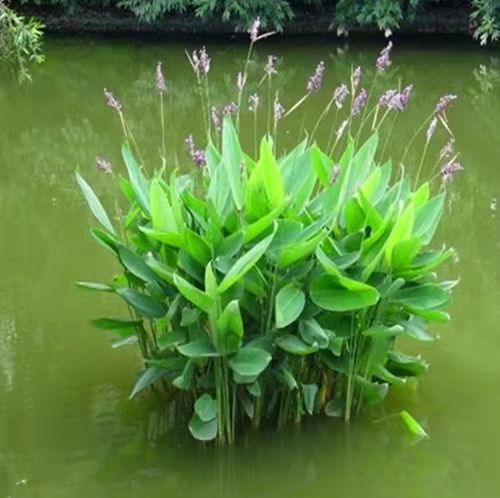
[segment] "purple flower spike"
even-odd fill
[[[390,54],[393,44],[390,40],[388,44],[380,53],[380,55],[377,59],[376,63],[376,67],[378,72],[383,72],[391,65]]]
[[[322,60],[318,65],[313,76],[311,76],[307,84],[307,92],[309,95],[317,92],[321,89],[325,68],[324,62]]]
[[[259,17],[258,17],[253,20],[250,31],[250,41],[255,42],[258,37],[259,33],[259,30],[261,22]]]
[[[435,132],[437,127],[438,121],[436,117],[434,117],[431,121],[426,134],[426,143],[428,144],[430,141]]]
[[[268,61],[264,69],[268,76],[270,76],[273,74],[277,74],[276,66],[278,58],[277,57],[273,55],[269,55],[268,57]]]
[[[455,174],[464,170],[463,166],[459,163],[455,161],[450,161],[450,162],[443,166],[440,171],[441,176],[443,183],[446,183],[450,181]]]
[[[237,114],[238,110],[238,107],[236,103],[235,102],[231,102],[231,103],[224,106],[223,111],[223,115],[226,116]]]
[[[452,157],[454,153],[455,138],[451,138],[440,151],[440,159],[448,159]]]
[[[366,90],[363,88],[355,99],[353,105],[351,113],[353,117],[356,116],[360,115],[362,109],[365,105],[367,100],[368,95]]]
[[[249,110],[253,112],[256,112],[259,106],[260,102],[260,98],[257,94],[253,93],[255,94],[250,95],[249,100]]]
[[[379,102],[379,106],[384,107],[390,106],[389,105],[392,100],[397,94],[398,93],[396,89],[389,89],[380,97]]]
[[[104,93],[107,105],[113,109],[120,113],[122,108],[121,103],[116,99],[112,93],[105,88]]]
[[[274,122],[277,123],[283,117],[285,113],[285,109],[283,105],[278,102],[277,101],[274,105]]]
[[[449,95],[442,96],[439,101],[436,107],[435,112],[437,115],[441,115],[445,113],[451,102],[457,99],[457,95],[453,94],[447,94]]]
[[[192,54],[192,58],[193,68],[196,74],[198,75],[202,74],[207,75],[210,70],[211,59],[209,56],[207,51],[205,47],[203,47],[199,50],[194,50]]]
[[[212,107],[211,112],[211,117],[213,125],[215,129],[220,131],[221,129],[221,123],[220,114],[218,110],[214,107]]]
[[[407,104],[408,105],[412,90],[413,90],[413,85],[411,84],[404,88],[402,92],[401,93],[401,100],[404,107],[406,108]]]
[[[102,157],[96,156],[96,166],[98,170],[103,172],[107,174],[111,174],[112,172],[112,166],[110,162]]]
[[[341,85],[335,89],[333,98],[338,109],[341,109],[346,98],[349,94],[349,92],[348,88],[346,84]]]
[[[165,93],[167,90],[166,84],[162,69],[162,62],[158,62],[156,69],[156,86],[160,93]]]
[[[359,85],[361,77],[361,68],[359,65],[354,71],[351,77],[351,81],[353,90],[355,92],[357,89]]]
[[[343,135],[346,128],[348,124],[348,120],[344,120],[341,124],[339,128],[336,133],[337,140],[339,140]]]
[[[202,167],[206,165],[205,151],[199,149],[195,149],[194,141],[192,135],[189,135],[185,140],[186,147],[193,161],[198,167]]]

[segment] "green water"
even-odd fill
[[[499,280],[500,228],[495,199],[500,195],[499,153],[500,68],[492,54],[471,46],[398,46],[387,81],[377,83],[377,89],[409,83],[415,84],[412,107],[398,119],[388,150],[397,160],[422,119],[426,117],[441,94],[453,92],[461,96],[449,116],[466,172],[453,183],[447,203],[447,215],[438,237],[456,247],[461,258],[445,272],[461,278],[451,311],[455,320],[438,330],[442,340],[430,345],[410,346],[430,360],[431,369],[415,390],[407,389],[392,396],[384,408],[346,426],[329,420],[314,420],[298,431],[244,438],[236,449],[224,451],[196,447],[182,430],[173,430],[167,410],[149,397],[127,400],[139,362],[134,350],[110,349],[110,337],[92,328],[90,318],[119,314],[123,307],[114,299],[73,288],[74,279],[109,281],[115,269],[111,256],[90,241],[87,230],[90,219],[71,175],[77,166],[108,202],[116,192],[111,181],[94,170],[95,155],[106,156],[119,172],[120,125],[116,116],[104,103],[102,88],[109,88],[120,98],[148,165],[159,165],[159,117],[153,77],[156,60],[163,60],[170,87],[168,97],[168,144],[170,162],[184,170],[191,168],[183,148],[184,137],[191,132],[202,142],[202,118],[184,48],[194,48],[193,43],[133,43],[129,41],[56,40],[47,45],[47,63],[36,72],[34,85],[19,87],[6,72],[0,76],[0,231],[2,238],[0,257],[0,497],[72,498],[95,497],[266,497],[440,497],[497,496],[500,485],[496,459],[500,442],[500,399],[497,390],[500,377]],[[273,42],[258,48],[258,64],[250,67],[252,81],[259,80],[267,52],[285,57],[275,83],[287,108],[301,96],[309,74],[321,58],[327,63],[325,86],[331,88],[348,77],[351,64],[372,64],[379,46],[339,47],[327,41]],[[235,99],[234,80],[245,55],[244,47],[207,42],[213,61],[211,97],[218,105]],[[408,444],[399,420],[389,416],[404,406],[423,423],[432,438],[415,446]],[[326,89],[308,103],[306,125],[310,129],[330,96]],[[294,141],[302,118],[292,116],[278,130],[283,146]],[[447,138],[442,128],[428,154],[433,159]],[[246,146],[253,148],[251,121],[244,121]],[[418,151],[409,152],[408,168],[415,168]],[[321,130],[316,138],[326,143],[327,131]]]

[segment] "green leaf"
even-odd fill
[[[389,370],[396,375],[409,377],[412,376],[419,376],[426,372],[428,368],[428,364],[422,360],[418,355],[417,357],[406,355],[397,351],[388,351],[388,360],[386,365]]]
[[[76,281],[75,284],[77,286],[85,289],[98,291],[105,292],[115,292],[115,288],[111,286],[106,284],[90,282],[80,281]]]
[[[184,307],[182,311],[180,326],[183,327],[189,327],[194,324],[199,320],[201,312],[199,308],[192,308]]]
[[[121,262],[126,269],[135,276],[142,280],[146,282],[158,281],[159,279],[156,274],[148,265],[144,259],[140,256],[133,252],[129,249],[124,247],[119,247],[119,255]]]
[[[309,345],[296,336],[287,334],[280,336],[276,339],[276,345],[280,348],[289,353],[302,356],[314,353],[318,351],[318,347]]]
[[[422,310],[424,311],[438,308],[448,303],[450,298],[449,293],[442,289],[439,285],[431,284],[425,284],[404,288],[398,291],[391,297],[390,301],[409,307],[416,310]]]
[[[134,334],[135,335],[130,335],[126,337],[122,337],[119,339],[114,340],[111,342],[111,346],[113,349],[117,349],[124,346],[137,344],[138,342],[138,336]]]
[[[156,230],[146,227],[140,226],[139,229],[149,237],[155,240],[157,240],[169,246],[177,248],[183,247],[183,240],[180,234],[172,232],[167,232]]]
[[[240,250],[243,245],[244,239],[244,235],[242,231],[238,231],[223,240],[217,247],[215,253],[216,256],[224,257],[229,259],[234,257]]]
[[[411,236],[415,221],[415,212],[413,204],[409,204],[404,210],[396,222],[386,244],[385,253],[385,258],[389,267],[391,267],[393,263],[393,253],[396,245],[401,242],[407,240]]]
[[[275,302],[276,328],[283,328],[291,324],[299,317],[303,310],[305,305],[305,294],[293,284],[288,284],[279,291],[276,297]]]
[[[337,278],[329,275],[325,275],[317,278],[312,282],[310,292],[311,299],[318,307],[331,311],[343,312],[346,311],[353,311],[375,305],[378,301],[380,296],[379,292],[374,288],[366,284],[352,280],[350,282],[350,289],[343,286],[338,283]],[[346,282],[342,281],[343,285]]]
[[[150,195],[151,207],[151,216],[153,229],[159,231],[177,233],[178,229],[172,208],[169,201],[166,193],[157,178],[152,182]]]
[[[411,433],[422,438],[427,438],[429,437],[426,431],[422,427],[406,410],[401,410],[400,415],[407,428],[409,429]]]
[[[219,294],[221,294],[227,290],[245,275],[259,260],[262,257],[272,241],[276,230],[274,230],[273,233],[261,241],[237,260],[225,276],[218,289]]]
[[[164,304],[157,301],[146,295],[129,288],[119,288],[116,292],[131,306],[143,317],[149,319],[162,318],[167,313],[168,309]]]
[[[214,357],[219,356],[212,344],[206,340],[197,340],[177,347],[178,352],[185,356],[189,358],[199,358]]]
[[[293,264],[301,259],[306,257],[313,253],[320,243],[325,239],[328,234],[326,230],[321,230],[311,238],[305,240],[301,240],[279,252],[278,257],[278,268],[284,268]]]
[[[211,312],[215,304],[214,300],[208,295],[204,292],[200,290],[178,275],[174,273],[174,282],[177,288],[181,294],[193,304],[198,307],[203,311],[207,313]]]
[[[234,300],[228,304],[217,322],[217,335],[216,346],[218,351],[224,354],[227,354],[237,352],[241,346],[244,333],[244,327],[238,301]]]
[[[86,199],[88,205],[91,211],[96,218],[107,230],[113,234],[115,234],[115,231],[105,210],[99,200],[97,196],[92,189],[83,178],[79,173],[76,173],[76,178],[79,185]]]
[[[328,348],[330,341],[328,336],[321,326],[313,319],[308,320],[299,322],[299,333],[302,339],[308,344],[316,348],[323,349]]]
[[[126,165],[131,185],[136,197],[138,203],[142,209],[148,216],[150,215],[149,200],[149,186],[147,181],[136,162],[130,149],[128,142],[125,142],[122,148],[122,156]]]
[[[164,350],[168,348],[182,344],[186,342],[186,333],[181,330],[177,330],[173,331],[166,331],[160,334],[158,338],[158,345],[161,350]]]
[[[262,394],[259,382],[257,381],[255,381],[255,382],[246,386],[247,391],[253,396],[258,399],[261,395]]]
[[[412,235],[420,237],[424,245],[428,244],[432,239],[442,217],[445,195],[444,193],[429,200],[419,208],[417,210],[415,214],[415,222]]]
[[[283,379],[288,388],[291,390],[297,389],[298,387],[297,381],[289,369],[283,367],[280,369],[280,373],[283,377]]]
[[[285,199],[285,195],[283,178],[272,149],[272,143],[268,138],[263,138],[260,148],[260,156],[256,168],[259,172],[261,176],[269,203],[273,209],[281,207]]]
[[[158,379],[165,375],[165,370],[160,368],[154,367],[149,367],[143,372],[137,381],[130,395],[130,400],[137,394],[154,383]]]
[[[257,221],[249,225],[245,228],[244,237],[244,242],[246,243],[250,242],[257,237],[268,228],[272,225],[274,221],[283,211],[286,207],[286,203],[277,208],[272,211]]]
[[[194,409],[196,414],[202,422],[209,422],[215,419],[217,415],[217,403],[210,395],[205,393],[200,396],[196,401],[194,405]]]
[[[344,417],[345,406],[345,402],[341,399],[336,398],[329,400],[325,407],[325,413],[328,417],[339,418]]]
[[[131,335],[135,334],[136,326],[141,324],[142,320],[123,319],[103,318],[92,320],[92,324],[99,329],[113,331],[123,337],[127,337]]]
[[[355,379],[361,389],[362,397],[365,403],[370,406],[376,405],[382,402],[386,397],[389,391],[389,383],[377,383],[371,382],[359,376],[356,376]]]
[[[147,254],[145,260],[146,263],[151,270],[159,277],[163,280],[170,284],[174,284],[174,271],[170,267],[163,263],[155,259],[152,254]]]
[[[263,372],[270,362],[272,358],[270,354],[262,349],[247,346],[240,349],[229,361],[229,367],[235,372],[243,376],[258,376]]]
[[[344,213],[345,225],[348,233],[354,233],[364,227],[367,218],[366,214],[355,197],[351,197],[346,203],[344,209]]]
[[[390,337],[395,337],[403,333],[404,329],[401,325],[393,325],[392,327],[381,325],[371,327],[366,330],[362,331],[362,335],[369,337],[381,338]]]
[[[198,263],[205,267],[212,257],[212,253],[211,249],[204,239],[201,236],[189,229],[185,228],[184,231],[184,247]]]
[[[246,414],[250,419],[253,419],[255,410],[254,403],[247,395],[244,391],[240,391],[239,394],[239,398]]]
[[[230,117],[226,117],[223,122],[222,139],[222,162],[224,166],[233,200],[237,209],[241,210],[243,206],[243,188],[241,178],[241,173],[240,169],[243,162],[243,157],[237,135]]]
[[[319,390],[318,386],[315,384],[302,384],[301,386],[304,403],[307,412],[311,415],[313,415],[316,398],[317,394]]]
[[[217,435],[217,419],[212,420],[208,422],[204,422],[200,419],[196,413],[194,413],[189,423],[189,429],[191,433],[194,438],[200,441],[209,441],[215,439]]]
[[[193,382],[193,378],[195,369],[195,365],[194,361],[190,359],[186,363],[182,372],[180,376],[176,377],[172,382],[172,383],[177,389],[187,391],[191,389]]]
[[[111,251],[113,254],[118,255],[119,244],[117,239],[109,233],[104,231],[97,228],[91,228],[90,231],[91,236],[102,246]]]
[[[398,321],[398,324],[403,327],[405,331],[405,335],[411,338],[421,342],[430,342],[435,340],[435,337],[429,334],[425,329],[426,323],[421,319],[417,317],[413,317],[409,320],[404,320]]]

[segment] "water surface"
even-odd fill
[[[440,95],[453,92],[461,97],[449,115],[466,172],[453,183],[447,203],[447,215],[438,237],[457,248],[460,258],[445,274],[462,278],[452,305],[453,322],[437,331],[442,339],[431,345],[411,345],[410,350],[422,352],[432,365],[416,389],[396,393],[382,409],[346,426],[329,420],[314,420],[301,430],[245,438],[236,449],[218,452],[194,445],[184,430],[173,430],[168,411],[147,397],[127,400],[139,362],[134,350],[110,350],[110,337],[92,328],[89,319],[121,313],[122,305],[114,299],[73,288],[74,279],[109,281],[117,268],[111,256],[90,241],[87,231],[90,219],[72,175],[78,167],[110,205],[115,189],[112,181],[94,170],[95,155],[106,156],[121,172],[119,149],[121,137],[118,117],[104,105],[103,86],[110,89],[121,99],[145,160],[150,167],[159,165],[160,147],[159,114],[153,76],[156,62],[163,59],[169,86],[167,128],[169,163],[186,171],[192,168],[183,148],[183,138],[191,132],[201,145],[203,130],[199,101],[184,50],[194,44],[62,39],[47,43],[47,63],[36,73],[33,85],[19,87],[6,72],[0,76],[0,230],[2,234],[0,294],[0,497],[193,497],[308,496],[443,497],[498,496],[499,483],[496,458],[500,441],[500,400],[497,390],[500,373],[500,281],[499,274],[500,226],[495,203],[500,191],[498,119],[500,112],[500,67],[492,54],[471,46],[397,46],[391,70],[375,89],[414,83],[413,103],[405,116],[398,117],[387,151],[397,160],[422,120],[431,112]],[[280,90],[280,99],[288,109],[303,93],[308,76],[321,59],[326,63],[325,89],[307,104],[305,125],[310,131],[335,85],[347,78],[352,65],[363,64],[372,67],[379,46],[338,46],[326,40],[262,43],[250,68],[251,81],[259,81],[268,52],[283,57],[273,91]],[[212,56],[211,97],[218,106],[235,99],[235,75],[245,58],[244,46],[206,42]],[[405,406],[423,423],[432,438],[415,446],[408,444],[398,419],[389,416]],[[283,148],[294,141],[302,119],[298,114],[283,122],[277,133]],[[434,158],[448,137],[441,128],[428,155]],[[252,121],[243,120],[245,146],[253,148]],[[407,168],[415,168],[420,156],[417,149],[408,153]],[[328,140],[328,132],[322,128],[316,137],[323,146]],[[266,92],[251,82],[252,90]]]

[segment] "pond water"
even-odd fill
[[[36,72],[33,85],[19,87],[6,72],[0,75],[0,232],[2,236],[0,294],[0,498],[165,497],[315,496],[438,497],[498,496],[500,485],[496,459],[500,445],[500,397],[497,391],[500,378],[500,221],[495,204],[500,192],[499,170],[500,67],[494,54],[470,45],[434,43],[416,46],[404,42],[395,48],[391,70],[375,89],[414,83],[413,102],[406,114],[398,118],[388,150],[397,160],[410,138],[442,94],[453,92],[461,97],[448,115],[466,171],[451,185],[446,218],[438,237],[457,248],[460,259],[445,272],[462,278],[450,310],[455,320],[438,330],[440,341],[410,347],[427,357],[432,367],[416,388],[394,394],[383,408],[347,425],[316,419],[301,429],[244,438],[233,450],[216,451],[194,445],[184,431],[174,431],[167,411],[147,397],[127,400],[140,362],[132,349],[111,350],[109,336],[92,328],[90,319],[119,313],[123,308],[115,299],[76,289],[71,283],[77,279],[108,281],[116,268],[109,255],[88,239],[89,216],[72,174],[78,167],[106,200],[115,195],[112,181],[94,170],[95,155],[106,156],[120,172],[120,127],[116,115],[104,104],[102,89],[106,86],[121,99],[147,164],[159,164],[160,131],[157,98],[154,88],[154,66],[163,59],[169,83],[167,129],[170,162],[186,171],[190,166],[182,142],[190,132],[202,143],[202,119],[192,73],[183,50],[195,48],[193,42],[151,42],[86,39],[54,39],[47,43],[47,63]],[[268,52],[283,57],[275,83],[286,108],[302,95],[307,78],[321,59],[327,63],[325,87],[331,88],[347,78],[352,64],[372,67],[380,45],[338,45],[328,40],[267,41],[257,48],[257,64],[250,66],[251,79],[258,82]],[[206,42],[212,57],[211,96],[218,105],[235,99],[234,78],[245,58],[244,46],[218,42]],[[404,406],[425,426],[431,437],[417,445],[409,445],[398,417],[390,417]],[[310,129],[330,96],[326,89],[307,104],[306,127]],[[293,141],[302,117],[292,115],[278,130],[284,144]],[[441,128],[428,155],[434,158],[448,137]],[[408,154],[407,168],[416,168],[417,151]],[[318,142],[327,142],[327,131],[319,131]],[[252,148],[252,132],[245,133],[245,142]]]

